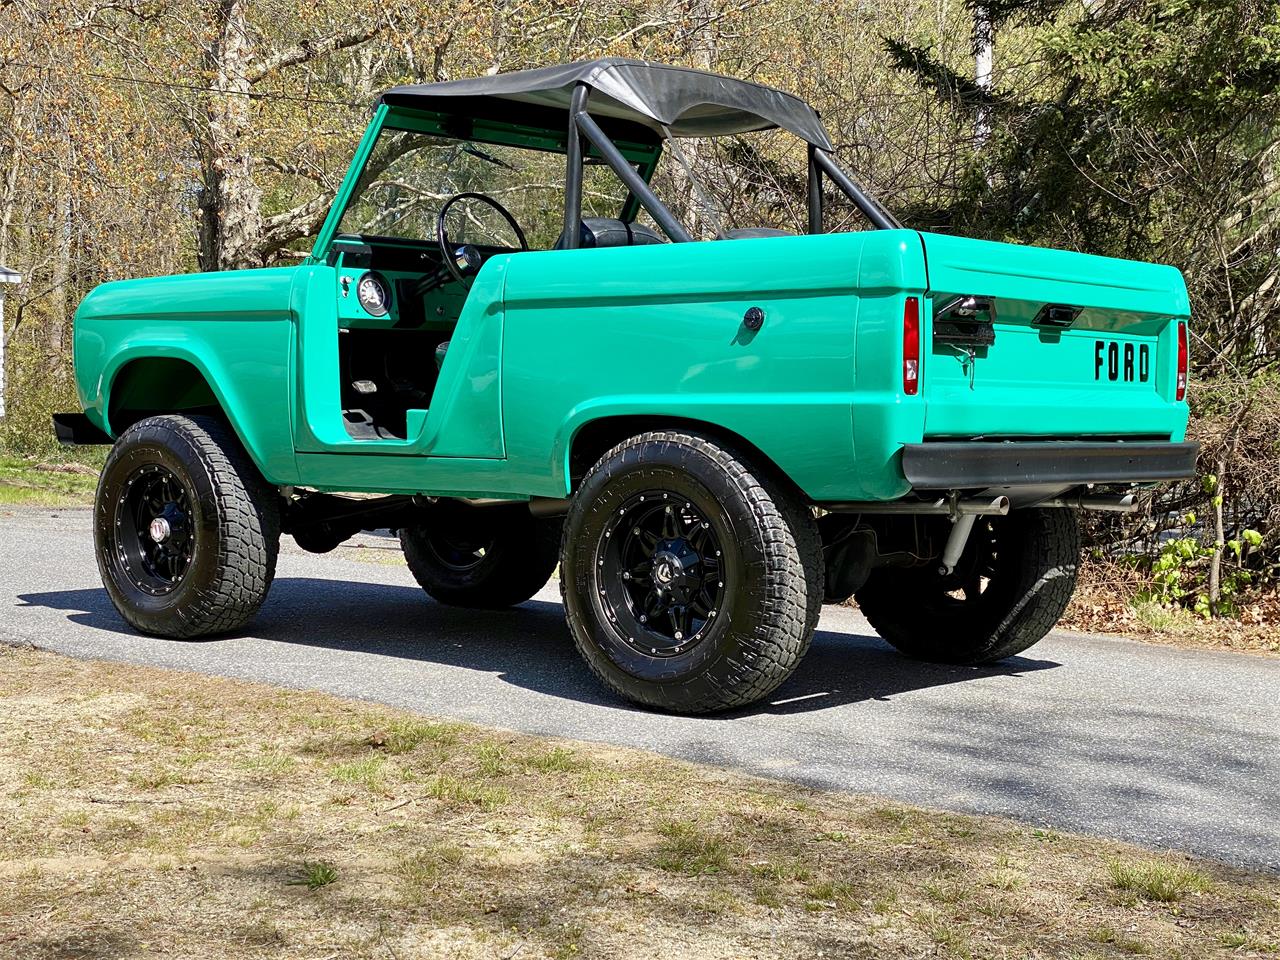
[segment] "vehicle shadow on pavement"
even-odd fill
[[[240,637],[430,663],[492,673],[515,686],[584,703],[629,707],[597,683],[574,649],[558,603],[533,600],[506,611],[469,610],[436,604],[415,587],[309,578],[277,578],[263,610]],[[994,676],[1013,677],[1058,666],[1057,662],[1018,656],[983,668],[922,663],[905,658],[875,635],[817,631],[811,649],[792,677],[766,701],[718,716],[728,718],[759,713],[784,714],[810,712],[862,701],[885,700],[902,693]],[[137,635],[120,617],[101,588],[21,594],[19,604],[68,611],[69,622],[125,635],[160,649],[195,643],[203,649],[235,638],[175,641]]]

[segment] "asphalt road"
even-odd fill
[[[1188,851],[1240,864],[1280,870],[1280,659],[1178,650],[1120,640],[1055,633],[1025,655],[988,668],[961,668],[913,663],[896,654],[851,610],[827,608],[809,657],[770,701],[746,711],[710,718],[672,717],[634,709],[601,690],[577,658],[564,626],[554,583],[526,605],[505,613],[462,611],[430,603],[402,566],[304,554],[287,542],[271,597],[246,636],[202,642],[175,642],[134,635],[117,615],[98,584],[87,511],[9,511],[0,511],[0,640],[24,641],[75,656],[144,663],[321,690],[502,728],[631,746],[816,786],[880,795],[940,808],[1009,815],[1027,822]]]

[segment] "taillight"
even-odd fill
[[[919,299],[915,297],[908,297],[905,302],[903,321],[903,350],[902,383],[904,395],[914,395],[918,394],[920,361],[920,335],[919,326],[920,322]]]
[[[1178,327],[1178,351],[1175,398],[1178,402],[1184,400],[1187,389],[1189,365],[1188,330],[1186,321],[1180,321]]]

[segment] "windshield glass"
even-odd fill
[[[398,129],[383,129],[339,223],[339,233],[421,240],[435,239],[437,217],[446,200],[460,193],[477,192],[489,196],[508,209],[525,232],[531,250],[553,248],[563,227],[565,164],[564,154],[499,144],[471,142]],[[509,247],[515,245],[511,231],[497,212],[473,203],[455,216],[451,209],[447,226],[450,241]],[[590,162],[584,167],[583,216],[618,217],[628,192],[609,168]]]

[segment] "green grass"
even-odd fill
[[[1186,609],[1166,606],[1154,601],[1146,600],[1135,602],[1133,609],[1137,620],[1152,630],[1162,633],[1184,633],[1195,629],[1197,621],[1194,615]]]
[[[576,772],[582,770],[585,766],[583,762],[576,758],[572,750],[559,747],[555,747],[547,751],[529,755],[524,758],[523,762],[529,769],[545,773],[557,772],[562,773]]]
[[[95,466],[70,460],[64,461],[44,461],[0,455],[0,505],[13,505],[57,507],[91,506],[99,475]]]
[[[0,944],[49,944],[31,958],[61,956],[87,940],[193,960],[435,956],[600,957],[711,960],[748,951],[769,957],[874,956],[887,960],[1052,957],[1111,960],[1132,956],[1203,958],[1222,955],[1280,959],[1280,878],[998,820],[932,812],[703,768],[618,748],[550,741],[423,718],[382,706],[216,678],[0,648],[0,784],[4,880],[0,884]]]
[[[410,753],[425,744],[431,744],[448,747],[454,745],[458,740],[461,727],[457,724],[412,720],[407,720],[388,725],[386,729],[377,731],[366,740],[366,744],[390,755],[400,755]]]
[[[236,765],[241,768],[265,777],[277,778],[286,775],[296,766],[297,762],[295,758],[279,750],[264,750],[259,754],[238,760]]]
[[[1135,894],[1143,899],[1165,903],[1174,903],[1190,893],[1202,893],[1209,888],[1209,878],[1202,872],[1170,861],[1150,860],[1114,859],[1109,862],[1108,866],[1112,887]]]
[[[304,862],[300,867],[291,883],[295,885],[304,885],[311,890],[316,890],[333,883],[339,878],[336,868],[331,864],[324,862]]]
[[[705,831],[696,824],[682,821],[667,821],[658,828],[661,839],[654,860],[657,866],[670,872],[693,876],[698,876],[722,873],[728,870],[734,853],[733,845],[724,837]]]
[[[338,764],[333,767],[331,773],[333,779],[340,783],[363,786],[370,791],[381,792],[384,788],[386,759],[376,755],[345,763]]]
[[[444,774],[438,774],[429,786],[427,796],[440,801],[447,806],[460,807],[475,807],[485,812],[490,812],[502,806],[510,797],[510,791],[504,787],[495,787]]]

